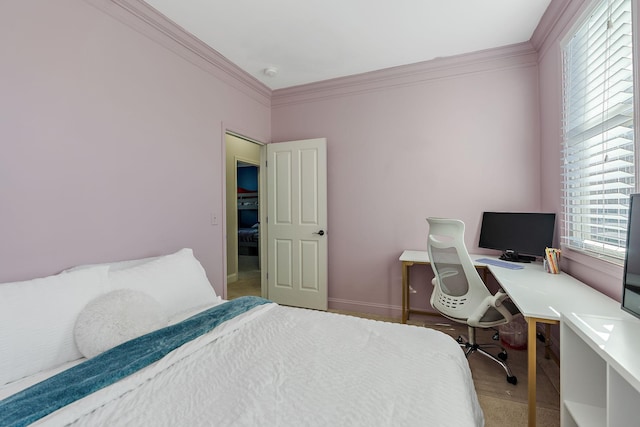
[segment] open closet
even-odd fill
[[[257,258],[259,254],[259,204],[258,181],[258,167],[247,163],[238,162],[237,169],[237,201],[238,245],[238,256],[252,256]]]
[[[232,299],[239,296],[248,295],[260,296],[262,292],[261,285],[260,254],[260,178],[260,145],[231,134],[226,134],[226,143],[227,211],[226,215],[227,233],[227,298]]]

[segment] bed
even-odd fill
[[[255,223],[252,227],[248,227],[238,228],[238,244],[239,248],[245,247],[248,248],[258,248],[259,240],[259,224]]]
[[[258,212],[259,200],[257,192],[240,187],[237,187],[237,194],[238,224],[238,246],[240,254],[253,255],[257,255],[257,249],[259,245],[259,223]]]
[[[467,360],[455,340],[436,330],[283,306],[261,298],[245,297],[226,302],[216,296],[192,250],[184,249],[173,254],[148,259],[77,267],[51,277],[0,285],[0,385],[0,425],[85,426],[149,425],[228,426],[415,426],[480,426],[484,425]]]

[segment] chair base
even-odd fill
[[[469,338],[462,336],[458,337],[457,341],[464,351],[466,357],[476,352],[481,354],[502,366],[506,373],[506,379],[508,383],[515,385],[517,384],[517,379],[513,374],[506,362],[508,355],[504,347],[498,344],[477,344],[475,337],[475,328],[469,326]],[[485,350],[485,348],[495,347],[501,349],[497,356],[497,357]]]

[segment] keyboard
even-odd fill
[[[518,264],[500,260],[487,258],[480,258],[475,260],[475,262],[480,263],[492,265],[504,268],[515,270],[524,268],[524,266]]]

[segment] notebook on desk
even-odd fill
[[[487,258],[480,258],[475,260],[475,262],[497,266],[504,268],[515,270],[524,268],[524,266],[505,261]]]

